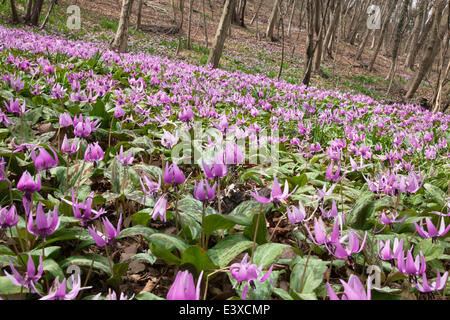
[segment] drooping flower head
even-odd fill
[[[4,271],[5,274],[11,281],[15,286],[22,286],[37,293],[38,292],[35,287],[35,283],[37,283],[41,277],[43,273],[43,268],[42,253],[39,259],[39,265],[36,273],[36,268],[29,252],[28,255],[27,270],[23,276],[16,270],[10,260],[10,268],[12,272],[12,275]]]
[[[66,281],[65,277],[61,283],[59,281],[59,277],[57,276],[54,281],[47,295],[42,297],[40,300],[74,300],[77,296],[81,290],[88,289],[92,287],[81,287],[81,281],[79,273],[76,279],[75,275],[71,276],[72,289],[67,293]]]
[[[92,226],[88,227],[88,229],[91,235],[97,246],[102,247],[108,244],[108,245],[112,246],[113,244],[113,240],[119,235],[121,227],[122,219],[122,214],[121,212],[118,223],[117,228],[114,227],[108,219],[109,218],[102,218],[102,220],[106,234],[104,234],[98,231]]]
[[[57,208],[55,205],[53,211],[53,216],[50,211],[45,215],[42,204],[39,201],[36,211],[36,219],[34,222],[32,213],[30,212],[28,220],[27,228],[29,232],[37,237],[41,236],[45,239],[46,236],[54,233],[59,226],[60,222],[60,218],[58,216],[57,212]],[[36,225],[33,223],[36,222]]]
[[[363,285],[358,277],[352,274],[349,278],[348,283],[342,280],[340,280],[344,288],[344,292],[340,299],[331,287],[329,283],[327,283],[327,288],[330,300],[371,300],[371,281],[367,281],[367,293]]]
[[[193,277],[191,273],[187,271],[178,271],[178,272],[174,281],[168,292],[166,299],[169,300],[200,300],[200,288],[201,280],[203,275],[203,271],[201,272],[199,277],[197,281],[197,285],[195,285]]]
[[[262,265],[258,267],[257,265],[249,262],[248,259],[248,254],[246,253],[244,257],[240,263],[236,263],[232,264],[230,268],[230,272],[233,278],[236,279],[237,283],[245,283],[245,285],[242,294],[242,299],[246,299],[249,286],[253,286],[254,281],[264,282],[268,279],[272,271],[273,265],[272,265],[263,276]]]

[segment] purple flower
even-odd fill
[[[419,235],[423,238],[432,238],[434,239],[440,236],[442,237],[443,236],[449,232],[450,228],[450,223],[446,228],[444,219],[441,219],[441,222],[439,230],[438,230],[432,222],[430,218],[427,217],[426,219],[425,217],[427,229],[429,231],[425,231],[423,220],[422,218],[420,222],[420,226],[416,223],[414,223],[416,229]]]
[[[104,155],[104,153],[102,149],[99,145],[98,142],[93,143],[95,144],[89,144],[85,152],[84,159],[87,162],[95,162],[100,161],[103,159]]]
[[[397,266],[400,272],[404,274],[415,275],[419,275],[425,272],[426,268],[425,258],[422,251],[417,255],[415,259],[413,259],[412,252],[413,248],[407,251],[406,261],[405,261],[403,248],[398,254],[397,261]]]
[[[344,288],[344,293],[342,294],[341,299],[336,294],[331,287],[329,283],[327,283],[327,290],[331,301],[332,300],[371,300],[371,281],[367,281],[367,293],[363,285],[358,277],[352,274],[349,278],[348,283],[342,280],[340,280]]]
[[[341,166],[339,162],[338,167],[338,168],[336,172],[333,175],[333,169],[334,165],[333,161],[331,161],[326,171],[326,178],[329,180],[333,181],[337,181],[341,180],[339,178],[341,170]]]
[[[79,273],[77,278],[75,278],[75,274],[71,276],[72,288],[68,293],[67,290],[66,285],[66,281],[65,277],[60,284],[58,275],[54,281],[54,282],[47,295],[41,298],[40,300],[71,300],[75,299],[79,292],[82,290],[92,288],[90,287],[81,287],[81,281]]]
[[[246,283],[242,293],[242,299],[246,300],[249,285],[253,285],[253,281],[265,282],[269,277],[273,267],[273,264],[263,276],[262,272],[262,264],[259,268],[256,264],[248,263],[248,254],[246,253],[243,259],[240,263],[236,263],[232,264],[230,268],[230,272],[233,278],[236,279],[237,283]]]
[[[18,224],[18,217],[17,213],[16,208],[13,204],[8,211],[7,207],[1,208],[0,206],[0,228],[4,230],[8,228],[10,228]]]
[[[35,166],[36,170],[39,171],[47,170],[56,167],[58,163],[58,158],[56,152],[50,147],[49,147],[52,152],[53,152],[54,158],[48,153],[46,149],[42,147],[38,147],[39,153],[37,156],[34,148],[30,154]]]
[[[402,238],[399,242],[399,239],[395,237],[392,249],[391,248],[390,243],[390,239],[387,239],[385,243],[384,242],[380,240],[378,244],[379,248],[378,251],[378,255],[382,260],[387,261],[392,261],[399,258],[399,254],[403,255],[403,245],[404,241]]]
[[[201,179],[198,185],[197,186],[197,182],[195,182],[194,191],[194,198],[200,201],[212,201],[215,197],[216,185],[217,187],[217,182],[211,187],[208,182],[204,179]],[[205,190],[205,186],[206,188],[206,193]]]
[[[327,213],[321,206],[320,209],[324,218],[334,218],[338,216],[338,211],[336,203],[334,199],[332,201],[332,206],[331,210]]]
[[[92,122],[88,117],[84,122],[81,113],[78,118],[75,116],[73,121],[74,129],[74,135],[78,137],[82,137],[84,138],[88,137],[91,133],[96,131],[100,125],[99,121],[97,120],[96,120]]]
[[[122,292],[118,298],[115,291],[111,291],[109,288],[108,293],[104,300],[131,300],[133,299],[135,295],[134,294],[129,298]],[[98,294],[91,299],[93,300],[97,300],[100,298],[101,294],[100,292],[99,294]]]
[[[402,219],[396,220],[398,217],[398,212],[391,212],[392,216],[392,218],[389,218],[386,214],[385,212],[382,212],[380,221],[383,225],[383,228],[378,231],[375,231],[375,233],[379,233],[383,231],[386,227],[386,226],[390,226],[392,230],[392,227],[394,223],[402,223],[406,218],[406,214]]]
[[[205,175],[208,179],[213,179],[217,178],[224,177],[228,174],[228,170],[227,166],[223,163],[223,157],[219,154],[215,156],[214,164],[210,165],[206,164],[202,159],[202,162],[203,168]]]
[[[11,275],[5,271],[4,272],[5,274],[11,281],[15,286],[22,286],[30,290],[34,290],[37,294],[38,292],[35,287],[35,283],[37,283],[41,277],[43,273],[43,268],[42,255],[40,255],[38,270],[36,273],[36,268],[29,252],[28,255],[27,270],[24,275],[25,276],[21,276],[17,270],[14,267],[10,260],[10,267],[13,275]]]
[[[321,217],[318,218],[320,219],[314,218],[314,238],[312,235],[307,225],[305,223],[305,227],[311,239],[315,244],[319,245],[323,245],[327,248],[332,245],[339,240],[339,219],[335,217],[335,221],[332,233],[328,236],[325,226]]]
[[[175,162],[170,165],[169,167],[168,162],[166,162],[166,166],[163,175],[163,179],[166,184],[173,184],[178,185],[184,183],[186,179],[184,174],[183,173],[179,168]]]
[[[163,130],[163,135],[161,139],[161,145],[169,149],[172,149],[173,146],[176,145],[179,139],[177,135],[178,134],[173,135],[169,132],[164,129]]]
[[[350,257],[353,253],[357,253],[361,252],[364,247],[367,235],[367,231],[360,246],[359,240],[357,234],[353,231],[349,231],[347,235],[343,236],[340,240],[334,242],[334,249],[330,253],[334,255],[336,258],[343,259]],[[346,248],[342,247],[342,243],[345,243],[348,238],[348,240]]]
[[[80,146],[79,141],[76,139],[73,140],[72,144],[71,146],[65,134],[61,147],[61,151],[64,153],[69,154],[67,155],[73,154],[77,152]]]
[[[73,121],[70,114],[66,112],[67,113],[60,114],[59,119],[59,125],[61,128],[71,126],[69,125],[73,125]]]
[[[187,271],[178,271],[178,272],[174,281],[168,292],[166,299],[169,300],[200,300],[200,288],[201,280],[203,275],[203,271],[201,272],[199,277],[197,281],[197,285],[195,285],[193,277],[191,273]]]
[[[115,118],[119,118],[123,116],[124,116],[125,113],[124,109],[119,106],[116,106],[114,110],[114,116]]]
[[[162,221],[166,222],[166,218],[167,204],[166,194],[165,194],[160,197],[160,198],[156,203],[154,207],[151,216],[152,214],[152,219],[155,220],[159,217],[161,221]]]
[[[8,105],[5,101],[4,104],[5,106],[8,111],[12,113],[23,114],[24,114],[30,111],[31,110],[26,111],[26,106],[25,101],[21,106],[19,99],[17,99],[13,100],[12,96],[10,99],[10,103]]]
[[[291,193],[289,193],[289,189],[287,180],[285,180],[284,189],[284,191],[282,192],[278,181],[276,177],[274,177],[274,181],[272,190],[270,198],[266,198],[261,196],[256,193],[258,192],[250,192],[251,195],[259,202],[265,204],[272,202],[277,205],[281,202],[285,202],[286,199],[296,191],[297,187],[297,185]]]
[[[133,150],[132,148],[126,157],[125,157],[123,153],[123,146],[121,146],[118,158],[119,164],[120,162],[123,166],[127,166],[132,164],[134,159],[133,154]]]
[[[55,99],[59,99],[63,98],[66,92],[66,88],[65,90],[58,82],[55,86],[53,86],[50,93],[51,93],[51,97]]]
[[[224,162],[228,165],[236,165],[240,164],[244,162],[244,156],[238,144],[236,143],[233,144],[229,142],[227,142],[225,146]]]
[[[62,200],[72,206],[73,213],[74,217],[81,220],[81,225],[86,226],[88,222],[96,219],[106,212],[102,207],[99,211],[92,209],[93,197],[93,192],[88,196],[85,202],[78,202],[78,199],[76,199],[73,187],[72,190],[72,201],[69,201],[63,198]]]
[[[161,188],[161,176],[159,176],[158,184],[157,182],[151,181],[145,176],[143,176],[143,180],[140,176],[140,181],[142,188],[143,192],[147,195],[156,195],[156,194]],[[145,199],[144,202],[145,204]]]
[[[300,201],[298,207],[294,206],[288,207],[286,208],[287,212],[288,219],[291,224],[295,224],[306,221],[310,220],[312,216],[309,218],[305,220],[306,216],[306,211],[304,207]]]
[[[189,107],[185,107],[187,108],[183,108],[179,113],[179,119],[183,122],[189,122],[194,116],[192,109]]]
[[[102,218],[102,220],[106,233],[106,235],[101,233],[94,228],[93,226],[89,227],[88,228],[89,231],[97,246],[102,247],[108,244],[112,246],[113,244],[113,240],[119,235],[121,227],[122,219],[122,214],[121,212],[119,219],[118,224],[116,229],[107,218]]]
[[[24,197],[23,198],[23,203],[25,208],[25,212],[28,213],[30,210],[32,199],[32,193],[36,192],[41,190],[41,181],[40,174],[38,174],[38,177],[36,182],[34,181],[32,177],[28,171],[25,171],[22,175],[17,184],[17,188],[21,191],[25,193]]]
[[[445,272],[442,277],[442,279],[439,271],[437,271],[437,276],[435,281],[430,284],[432,285],[429,284],[426,276],[426,272],[425,271],[422,275],[422,279],[423,281],[421,285],[419,282],[415,283],[415,287],[421,292],[426,293],[434,291],[438,291],[443,289],[447,281],[448,277],[448,272]]]
[[[60,223],[60,219],[57,214],[57,208],[55,205],[53,211],[53,217],[50,210],[46,217],[41,203],[39,202],[37,207],[36,214],[36,227],[34,224],[33,216],[31,212],[30,213],[28,221],[27,228],[29,232],[37,237],[42,236],[45,238],[48,235],[53,234],[58,227]]]

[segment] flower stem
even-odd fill
[[[108,245],[106,245],[105,248],[108,260],[109,267],[111,272],[111,275],[114,276],[114,272],[112,263],[112,259],[110,254],[109,252]]]
[[[262,210],[262,204],[260,207],[260,214],[259,212],[258,216],[254,233],[254,236],[252,248],[251,263],[253,263],[253,259],[255,251],[256,241],[257,236],[259,228],[260,219],[263,211]]]

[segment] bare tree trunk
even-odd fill
[[[388,13],[385,18],[382,27],[380,37],[378,40],[378,43],[369,66],[369,70],[372,71],[377,57],[381,48],[381,46],[384,40],[386,33],[388,24],[395,8],[398,0],[392,0],[390,9],[389,9]]]
[[[322,59],[324,59],[327,52],[331,56],[329,48],[330,46],[331,39],[334,35],[336,31],[339,21],[341,4],[341,0],[334,0],[336,1],[334,10],[331,21],[326,34],[324,42],[324,48],[327,50],[323,50]]]
[[[288,39],[290,37],[291,27],[292,23],[295,10],[297,2],[297,0],[294,0],[293,3],[291,12],[288,25],[287,35]]]
[[[263,2],[263,0],[260,0],[260,1],[254,15],[251,20],[250,23],[250,25],[252,25],[257,17]]]
[[[394,44],[392,52],[391,63],[391,68],[388,77],[388,79],[390,83],[388,89],[387,94],[389,94],[394,77],[397,65],[398,53],[400,45],[402,32],[404,23],[405,23],[406,16],[409,4],[410,4],[410,0],[404,0],[402,8],[400,14],[399,20],[395,34]]]
[[[19,20],[15,3],[15,0],[10,0],[11,11],[12,17],[11,15],[12,21],[12,23],[15,24],[19,23]]]
[[[266,37],[271,40],[269,41],[274,41],[273,32],[276,20],[277,20],[279,3],[282,0],[274,0],[274,4],[273,7],[268,23],[266,31]]]
[[[184,22],[184,0],[180,0],[179,2],[180,6],[180,10],[181,14],[180,22],[178,26],[178,31],[179,29],[178,36],[178,43],[176,53],[177,57],[178,56],[180,52],[182,44],[182,29]]]
[[[111,45],[111,50],[116,50],[121,53],[128,52],[128,32],[129,22],[133,4],[133,0],[122,0],[122,5],[120,18],[118,28],[114,40]]]
[[[29,23],[30,22],[32,9],[33,4],[33,0],[28,0],[27,3],[26,8],[26,12],[24,18],[25,23]]]
[[[138,0],[138,7],[137,18],[136,29],[138,30],[142,29],[141,28],[142,12],[143,0]],[[172,3],[173,5],[173,0]],[[176,19],[175,17],[174,20]]]
[[[284,24],[283,13],[280,5],[278,1],[278,10],[280,13],[280,19],[282,34],[282,45],[281,58],[279,70],[277,78],[278,82],[280,80],[282,72],[284,60],[284,43],[285,39],[284,30]]]
[[[320,71],[321,60],[323,45],[323,33],[321,33],[316,27],[316,33],[318,37],[317,48],[315,51],[314,64],[314,71],[317,73],[321,72]],[[315,14],[317,18],[320,18],[322,10],[322,0],[317,0],[316,7],[316,12]],[[324,14],[323,18],[325,21],[327,17]],[[317,20],[316,21],[316,26],[320,25],[319,24]]]
[[[30,20],[31,24],[35,26],[37,26],[39,22],[39,19],[42,8],[43,2],[43,0],[35,0],[33,4]]]
[[[418,42],[422,24],[423,16],[423,10],[425,10],[425,2],[426,1],[422,0],[419,5],[419,7],[415,21],[413,29],[411,32],[411,41],[408,48],[409,48],[406,61],[405,66],[411,69],[411,63],[412,51],[416,50],[416,49]]]
[[[206,18],[205,0],[202,0],[203,19],[204,30],[205,38],[205,47],[207,50],[209,46],[208,37],[207,27]]]
[[[189,0],[189,7],[188,24],[187,42],[187,50],[191,50],[191,31],[192,19],[193,5],[193,1],[195,0]]]
[[[426,20],[427,15],[422,18],[422,19],[424,24],[422,29],[420,35],[418,35],[418,39],[415,43],[416,45],[414,46],[412,45],[408,54],[405,64],[410,70],[414,70],[415,67],[414,67],[416,59],[418,53],[422,48],[431,29],[432,29],[433,19],[429,19],[428,23]],[[428,10],[424,10],[424,14],[429,12],[426,11]],[[426,9],[427,6],[425,6],[425,9]]]
[[[435,5],[433,16],[433,26],[431,38],[426,49],[426,51],[419,68],[416,73],[414,77],[410,83],[409,88],[405,96],[406,99],[411,99],[414,95],[423,79],[430,69],[437,54],[439,50],[439,38],[443,38],[439,36],[440,30],[440,26],[441,14],[442,6]]]
[[[368,40],[372,30],[368,29],[367,28],[366,33],[363,39],[363,40],[360,45],[357,53],[355,57],[355,58],[357,61],[361,59],[362,54],[364,51],[364,49]]]
[[[57,0],[52,0],[50,7],[46,16],[40,28],[40,29],[44,29],[46,25],[47,24],[50,17],[52,11]]]
[[[228,29],[230,27],[231,21],[232,10],[234,9],[234,0],[226,0],[225,5],[223,9],[222,15],[218,26],[212,48],[211,48],[207,63],[208,65],[212,65],[213,68],[217,68],[221,57]]]

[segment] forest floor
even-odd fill
[[[328,57],[321,63],[321,72],[313,75],[311,85],[324,88],[366,95],[378,100],[393,103],[405,103],[403,98],[410,79],[415,73],[404,67],[405,55],[399,57],[400,66],[389,94],[387,94],[389,83],[386,77],[389,72],[391,61],[389,57],[390,46],[383,47],[376,61],[374,71],[368,71],[367,66],[374,52],[367,47],[360,62],[354,59],[361,39],[357,38],[355,45],[339,40],[337,47],[333,49],[333,58]],[[272,42],[263,37],[273,2],[265,0],[262,5],[257,18],[251,26],[250,22],[255,12],[257,1],[246,4],[245,27],[232,25],[232,30],[226,41],[220,68],[232,71],[238,70],[252,74],[264,74],[271,78],[276,78],[279,72],[283,42],[280,28],[275,28],[274,34],[276,39]],[[131,47],[135,46],[145,51],[152,50],[157,54],[175,57],[178,39],[178,34],[170,34],[180,17],[177,1],[175,5],[176,17],[175,21],[171,0],[144,1],[142,13],[142,30],[135,30],[137,15],[137,3],[134,4],[130,30],[131,38]],[[59,31],[68,32],[66,25],[67,17],[67,7],[71,5],[80,5],[82,30],[75,32],[81,35],[94,32],[111,39],[117,28],[121,7],[121,0],[60,0],[47,28],[55,28]],[[177,57],[194,64],[205,64],[222,10],[222,1],[205,1],[205,15],[203,13],[203,3],[194,0],[191,31],[192,43],[191,50],[186,50],[188,22],[188,1],[184,5],[185,14],[182,34],[184,46]],[[306,33],[304,29],[299,29],[299,8],[297,8],[292,23],[290,35],[287,37],[288,13],[284,22],[286,35],[284,43],[285,54],[281,79],[291,83],[298,83],[302,80],[306,40]],[[433,95],[436,71],[432,71],[428,78],[424,79],[412,102],[428,108]],[[208,45],[206,45],[203,15],[205,16]],[[23,1],[18,1],[19,12],[23,10]],[[45,16],[47,8],[44,8],[42,16]]]

